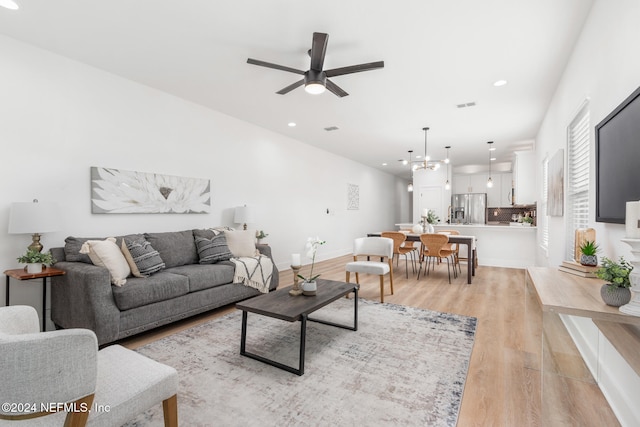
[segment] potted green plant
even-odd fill
[[[530,216],[524,216],[522,222],[523,220],[523,225],[532,226],[534,221],[532,217]]]
[[[18,262],[27,264],[27,272],[34,274],[42,272],[42,265],[50,266],[56,262],[50,252],[43,253],[32,249],[28,249],[26,253],[16,259]]]
[[[260,231],[256,231],[256,235],[257,243],[260,244],[262,239],[266,238],[269,234],[267,234],[262,230],[258,230]]]
[[[601,287],[601,296],[606,304],[611,306],[618,307],[630,302],[631,297],[630,286],[631,288],[630,274],[634,267],[621,256],[618,262],[613,261],[606,257],[603,257],[601,267],[595,273],[597,277],[607,282]]]
[[[580,261],[581,264],[587,266],[597,266],[598,264],[597,253],[599,249],[599,245],[592,241],[587,240],[581,244],[579,248],[581,252]]]

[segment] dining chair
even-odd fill
[[[456,243],[452,243],[448,242],[444,248],[449,250],[453,250],[453,255],[454,269],[456,265],[458,267],[458,271],[461,275],[460,258],[459,254],[460,252],[460,245]],[[459,230],[439,230],[438,233],[449,235],[460,235]]]
[[[449,284],[451,283],[450,260],[449,258],[453,255],[453,251],[444,248],[448,241],[448,236],[444,234],[434,233],[420,234],[420,240],[422,244],[422,248],[420,256],[420,267],[418,273],[418,280],[422,269],[422,261],[425,261],[426,265],[426,274],[429,275],[429,260],[431,259],[433,270],[435,267],[435,261],[444,258],[447,262]],[[454,277],[457,277],[455,267],[454,265]]]
[[[415,265],[415,258],[414,256],[417,251],[417,247],[413,247],[413,242],[406,242],[406,234],[401,232],[391,231],[386,232],[382,232],[381,237],[391,238],[394,242],[393,251],[393,256],[397,257],[396,266],[398,262],[401,255],[404,255],[405,259],[405,268],[406,278],[408,278],[408,255],[411,255],[412,265],[412,270],[415,274],[416,270]],[[407,243],[411,243],[411,246],[406,245]]]
[[[384,275],[389,274],[391,294],[393,296],[393,267],[392,263],[394,243],[393,239],[384,237],[364,237],[355,239],[354,243],[353,258],[354,261],[346,264],[346,282],[350,283],[350,273],[355,273],[356,277],[356,282],[359,286],[359,273],[379,275],[380,284],[380,302],[384,303]],[[366,256],[366,260],[359,259]],[[388,260],[384,261],[385,257]]]

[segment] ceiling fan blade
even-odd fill
[[[349,95],[349,94],[337,85],[331,81],[327,79],[326,82],[326,88],[334,94],[338,96],[339,97],[344,97]]]
[[[304,79],[302,79],[284,88],[277,92],[275,93],[283,95],[304,84]]]
[[[384,67],[384,61],[378,61],[374,62],[356,65],[339,68],[329,70],[325,70],[326,77],[333,77],[348,74],[360,72],[382,68]]]
[[[289,72],[297,74],[304,75],[305,71],[299,70],[289,67],[284,66],[263,61],[250,58],[248,58],[247,61],[249,64],[261,66]]]
[[[328,34],[323,33],[319,33],[313,32],[313,38],[311,52],[311,64],[310,69],[318,71],[322,71],[328,40]]]

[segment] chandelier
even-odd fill
[[[429,129],[429,127],[424,127],[423,130],[425,135],[424,144],[424,155],[423,160],[414,162],[412,165],[412,170],[414,171],[420,169],[424,169],[435,170],[439,169],[442,162],[444,161],[436,160],[431,160],[427,150],[427,132]]]

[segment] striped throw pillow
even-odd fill
[[[212,264],[221,261],[228,260],[233,256],[227,244],[226,238],[224,234],[220,234],[210,239],[202,237],[195,237],[195,240],[198,252],[200,264]]]
[[[160,256],[158,251],[153,248],[149,242],[145,240],[135,241],[129,241],[125,239],[123,241],[123,250],[126,244],[127,252],[123,251],[125,257],[129,263],[133,262],[136,268],[131,270],[136,277],[146,277],[165,268],[165,264]]]

